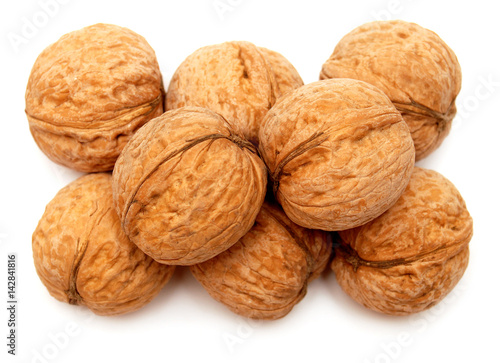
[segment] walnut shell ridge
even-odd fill
[[[416,167],[405,191],[395,205],[379,217],[363,226],[339,232],[339,242],[335,248],[335,257],[331,266],[342,289],[355,300],[369,309],[391,315],[406,315],[419,312],[429,308],[440,302],[456,285],[466,270],[469,257],[469,243],[472,237],[473,229],[472,219],[460,194],[453,184],[437,172]]]
[[[260,153],[268,168],[273,184],[274,194],[289,218],[303,227],[331,231],[347,229],[361,225],[378,216],[396,202],[408,183],[414,164],[414,147],[408,127],[392,103],[381,91],[365,82],[347,79],[332,79],[311,83],[291,92],[280,99],[267,114],[259,135],[261,142],[259,146]]]
[[[253,143],[258,146],[258,132],[262,119],[278,98],[290,91],[303,85],[301,77],[291,63],[280,54],[265,48],[258,47],[249,42],[241,41],[232,41],[200,48],[188,57],[178,68],[171,79],[166,98],[166,106],[167,110],[187,106],[194,106],[208,108],[222,115],[236,131]]]
[[[162,264],[189,265],[205,261],[224,251],[239,240],[252,226],[265,197],[267,175],[265,167],[252,144],[235,133],[223,117],[209,110],[200,108],[182,108],[169,111],[149,122],[134,135],[118,159],[113,174],[113,190],[116,207],[126,234],[146,253]]]
[[[329,262],[331,253],[331,240],[329,234],[322,231],[305,229],[290,221],[279,207],[265,202],[257,217],[254,225],[237,243],[227,250],[207,261],[190,267],[193,274],[214,299],[224,304],[235,313],[254,319],[278,319],[289,313],[292,309],[306,294],[308,283],[320,275]]]
[[[461,88],[461,69],[455,54],[437,34],[416,24],[398,20],[370,22],[355,29],[341,39],[330,58],[323,65],[319,79],[338,78],[351,78],[365,81],[378,87],[389,97],[400,112],[410,128],[416,149],[416,160],[420,160],[428,155],[440,145],[451,129],[451,122],[456,113],[455,100]]]
[[[54,162],[84,172],[94,172],[111,170],[119,154],[133,133],[149,120],[163,113],[163,84],[155,53],[143,37],[126,28],[108,24],[96,24],[67,34],[45,49],[37,58],[31,72],[26,91],[26,113],[32,135],[41,150]]]
[[[106,173],[98,173],[83,176],[61,189],[48,205],[33,235],[32,245],[35,268],[42,282],[52,296],[61,301],[76,305],[84,305],[98,315],[115,315],[135,311],[151,301],[168,281],[174,272],[175,267],[157,263],[129,241],[121,228],[120,221],[114,209],[111,185],[111,175]]]

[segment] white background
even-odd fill
[[[209,361],[378,362],[498,362],[499,291],[497,258],[500,254],[498,185],[500,74],[499,20],[494,1],[379,0],[375,1],[268,1],[261,0],[139,1],[70,0],[46,11],[40,4],[51,0],[9,1],[1,2],[0,80],[1,121],[0,286],[0,362],[136,362]],[[429,311],[410,317],[391,317],[372,312],[356,304],[339,287],[330,271],[311,284],[307,296],[283,319],[272,322],[254,322],[238,317],[212,299],[185,269],[178,268],[173,279],[152,303],[136,313],[115,317],[96,317],[85,309],[63,304],[50,297],[36,275],[32,260],[31,235],[47,204],[59,189],[81,174],[51,163],[39,150],[32,139],[24,112],[24,94],[30,70],[38,54],[65,33],[100,21],[128,27],[144,36],[156,51],[166,85],[181,61],[199,47],[230,40],[245,40],[280,52],[294,64],[306,83],[317,80],[322,65],[342,36],[357,26],[378,19],[399,18],[417,23],[438,33],[456,53],[463,70],[462,90],[457,101],[459,113],[449,136],[438,151],[417,165],[436,170],[451,180],[461,192],[474,219],[474,233],[468,270],[448,299]],[[19,318],[18,355],[15,359],[6,353],[7,318],[6,307],[7,255],[10,251],[18,253],[18,278]],[[69,327],[77,332],[57,348],[52,341]],[[36,33],[22,35],[25,21],[38,22]],[[26,40],[17,46],[8,41],[14,34]],[[217,13],[216,4],[227,4],[225,12]]]

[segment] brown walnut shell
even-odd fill
[[[333,231],[352,228],[361,225],[378,216],[394,204],[408,183],[414,164],[414,147],[408,127],[389,99],[378,89],[362,81],[343,79],[333,79],[308,84],[288,94],[279,100],[266,116],[259,135],[261,142],[259,148],[274,183],[274,193],[289,218],[296,223],[307,228]]]
[[[119,219],[114,209],[111,184],[111,175],[106,173],[84,175],[59,191],[48,205],[34,233],[32,242],[34,262],[39,277],[52,296],[61,301],[76,305],[86,306],[98,315],[113,315],[131,312],[142,307],[153,299],[172,276],[175,267],[157,263],[130,242],[121,228]]]
[[[202,108],[181,108],[167,112],[151,121],[135,134],[118,159],[113,174],[113,190],[116,208],[128,237],[146,253],[161,263],[180,265],[190,265],[208,260],[236,243],[252,226],[265,197],[266,185],[266,170],[253,145],[236,134],[221,115]]]
[[[254,226],[230,249],[203,263],[191,266],[191,271],[213,298],[224,304],[235,313],[251,318],[260,319],[277,319],[286,315],[305,296],[308,282],[318,277],[328,264],[331,252],[331,240],[328,233],[317,230],[309,230],[299,226],[290,221],[279,207],[265,202],[256,219]]]
[[[350,230],[339,232],[340,242],[335,249],[335,257],[331,265],[343,290],[359,303],[370,309],[387,314],[396,315],[405,315],[422,311],[433,306],[442,300],[456,285],[464,273],[468,263],[469,253],[469,242],[472,237],[473,228],[472,219],[461,196],[452,183],[435,171],[416,168],[405,191],[395,205],[379,217],[363,226]]]
[[[416,150],[416,160],[424,158],[439,146],[450,131],[452,120],[456,113],[455,100],[461,88],[461,68],[454,53],[437,34],[416,24],[398,20],[371,22],[356,28],[340,40],[330,58],[323,65],[319,79],[338,78],[351,78],[365,81],[381,89],[392,101],[410,127]]]
[[[288,92],[303,85],[303,81],[295,69],[288,60],[278,53],[267,49],[258,47],[251,43],[243,41],[233,41],[204,47],[199,49],[189,56],[178,68],[174,74],[169,86],[166,99],[166,106],[168,110],[185,106],[195,106],[208,108],[224,116],[234,129],[254,144],[258,146],[258,132],[262,119],[278,98]]]
[[[93,172],[111,170],[119,154],[133,133],[149,120],[163,113],[163,88],[161,75],[154,51],[143,37],[128,29],[114,25],[104,24],[96,24],[67,34],[45,49],[38,57],[32,69],[26,91],[26,111],[31,133],[41,150],[54,162],[84,172]]]

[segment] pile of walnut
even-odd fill
[[[41,53],[32,69],[26,92],[26,112],[31,132],[40,149],[55,162],[88,173],[62,189],[48,205],[33,235],[34,262],[38,275],[52,296],[66,303],[85,305],[97,314],[112,315],[137,310],[153,299],[174,273],[174,265],[186,265],[211,296],[238,314],[256,319],[276,319],[284,316],[305,296],[308,284],[330,264],[341,287],[356,301],[373,310],[398,316],[418,312],[437,304],[456,286],[467,266],[473,222],[456,187],[437,172],[414,167],[414,163],[437,148],[449,132],[456,111],[455,102],[461,83],[461,70],[453,51],[434,33],[415,24],[401,21],[378,21],[359,26],[341,40],[321,70],[320,81],[304,85],[296,69],[279,53],[241,41],[203,47],[191,54],[178,68],[165,92],[155,53],[143,37],[125,28],[100,23],[65,35]]]

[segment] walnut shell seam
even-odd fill
[[[279,187],[280,177],[284,174],[283,170],[286,165],[295,158],[316,147],[320,146],[323,142],[328,140],[329,135],[324,136],[329,131],[327,130],[314,133],[313,135],[304,141],[298,144],[298,146],[285,156],[278,164],[274,172],[271,172],[264,159],[264,162],[273,183],[273,194],[276,196]],[[425,109],[425,106],[421,106]],[[444,116],[442,118],[444,121]],[[429,112],[433,110],[429,110]]]
[[[401,103],[393,102],[394,105],[399,112],[403,115],[421,116],[434,118],[437,122],[438,128],[438,132],[441,132],[446,129],[446,124],[452,121],[456,112],[455,98],[452,102],[446,111],[443,113],[433,110],[425,106],[410,99],[411,103]]]
[[[97,121],[93,123],[92,130],[97,131],[108,131],[128,126],[130,122],[136,118],[149,115],[156,110],[161,103],[164,94],[161,94],[151,101],[143,104],[132,107],[128,107],[126,112],[116,117],[102,121]],[[84,125],[79,127],[77,123],[72,124],[68,120],[64,126],[55,124],[47,120],[43,120],[35,117],[29,114],[25,111],[30,122],[30,126],[49,132],[56,134],[72,134],[88,130],[88,126]],[[46,129],[50,127],[50,131]]]
[[[285,156],[277,166],[274,172],[275,173],[271,173],[266,163],[266,166],[273,182],[273,194],[276,196],[279,186],[280,179],[283,174],[283,169],[290,161],[308,151],[314,148],[319,146],[328,139],[328,136],[322,137],[326,132],[319,132],[314,134],[309,138],[300,144],[293,150],[289,154]],[[312,142],[315,141],[315,143]]]
[[[85,231],[83,240],[78,238],[77,245],[74,259],[73,261],[69,278],[69,289],[65,291],[68,296],[69,304],[74,305],[78,305],[78,302],[83,300],[82,296],[79,293],[77,287],[77,276],[79,271],[80,265],[87,250],[90,235],[95,226],[98,225],[103,218],[112,208],[108,208],[100,215],[94,216],[98,209],[97,203],[96,201],[94,211],[90,214],[89,218],[89,222]]]
[[[136,202],[135,197],[144,183],[148,180],[150,176],[156,172],[163,164],[180,154],[203,142],[208,141],[211,143],[218,139],[226,139],[232,142],[242,149],[246,149],[255,154],[257,153],[255,146],[250,142],[242,138],[235,134],[225,135],[216,133],[214,134],[205,135],[194,139],[186,140],[188,144],[179,149],[173,151],[160,160],[149,172],[144,174],[132,193],[131,194],[125,206],[122,221],[122,226],[124,226],[127,219],[127,216],[132,204]]]
[[[309,278],[314,270],[315,260],[310,250],[307,246],[287,224],[275,213],[270,209],[266,212],[268,212],[272,219],[274,219],[291,237],[295,244],[303,250],[306,256],[307,266],[307,277],[305,281],[303,289],[306,289]]]
[[[373,268],[386,269],[402,265],[406,265],[420,261],[441,251],[454,248],[459,247],[457,251],[449,256],[449,258],[453,257],[461,252],[463,249],[468,247],[468,243],[463,242],[468,241],[472,238],[472,230],[470,233],[462,239],[452,244],[441,246],[432,250],[421,253],[411,257],[380,261],[372,261],[361,258],[357,252],[350,246],[340,239],[336,242],[335,251],[348,263],[353,267],[355,273],[360,266],[364,266]]]

